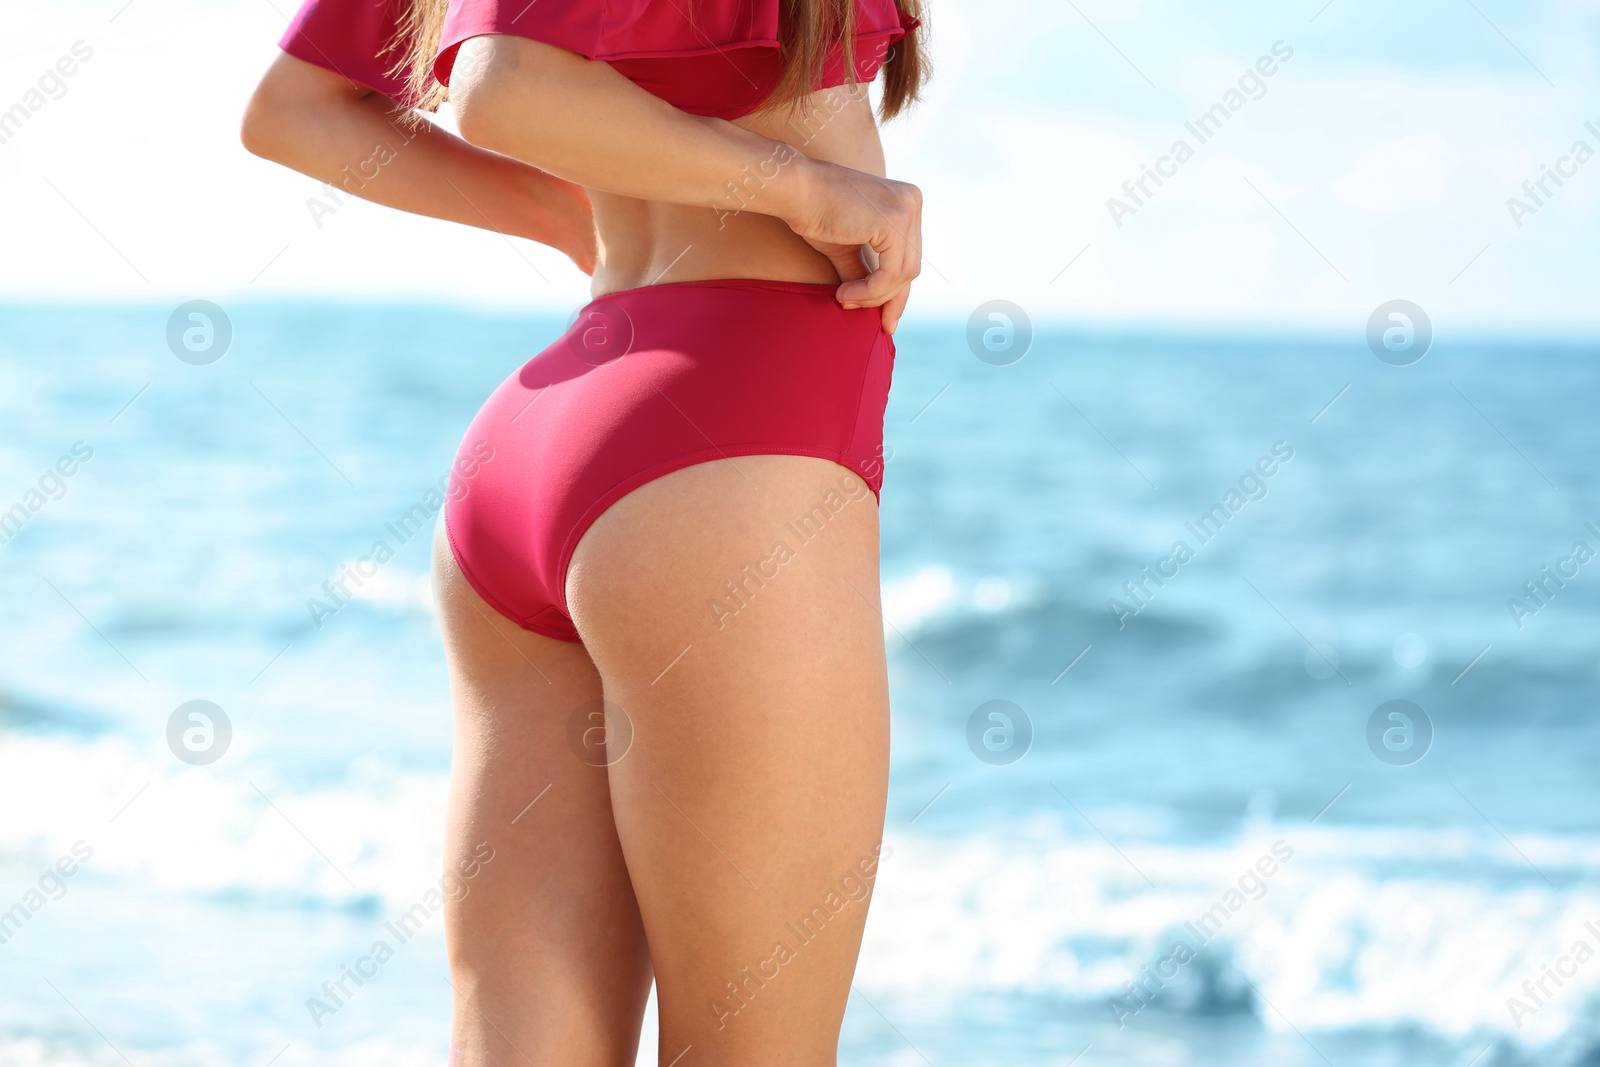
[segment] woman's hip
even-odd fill
[[[475,417],[460,447],[478,471],[464,493],[447,503],[446,522],[457,561],[485,599],[526,628],[574,639],[564,591],[566,567],[578,540],[598,516],[633,488],[692,464],[748,454],[807,455],[831,460],[858,474],[876,496],[882,483],[883,415],[893,370],[894,346],[875,309],[844,310],[833,297],[834,285],[733,279],[665,284],[609,294],[587,304],[560,338],[501,383]]]

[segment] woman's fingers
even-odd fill
[[[876,248],[878,268],[863,278],[844,282],[838,291],[838,297],[844,305],[857,307],[874,307],[883,306],[904,290],[916,275],[914,260],[904,242],[896,235],[892,235]]]
[[[844,294],[845,286],[841,286],[837,297],[845,308],[881,307],[883,326],[886,332],[893,333],[908,301],[911,284],[907,281],[881,297],[864,293],[853,295]],[[863,282],[850,284],[867,284]]]
[[[903,288],[883,306],[883,330],[892,335],[895,331],[902,316],[909,297],[910,289],[909,284]]]
[[[883,282],[883,273],[881,269],[864,278],[843,283],[837,291],[836,295],[841,304],[848,308],[871,307],[881,306],[892,294],[892,290]]]
[[[842,281],[835,295],[845,308],[884,307],[886,329],[897,323],[911,282],[920,273],[922,193],[913,185],[869,175],[832,164],[818,164],[817,183],[805,215],[788,221],[791,228],[832,261]]]
[[[868,277],[869,271],[863,260],[860,247],[852,246],[836,246],[824,250],[841,279],[848,283],[856,283]]]

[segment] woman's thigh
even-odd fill
[[[651,975],[643,929],[613,820],[597,710],[602,691],[599,677],[582,644],[559,641],[523,630],[493,611],[464,579],[441,535],[434,542],[435,585],[450,674],[455,729],[444,861],[456,890],[445,914],[454,997],[453,1036],[459,1067],[555,1063],[593,1067],[632,1067]]]
[[[883,824],[888,762],[888,698],[878,580],[877,503],[858,476],[825,459],[754,455],[693,465],[646,484],[611,506],[585,534],[573,557],[566,588],[573,619],[603,680],[606,697],[630,719],[632,746],[610,769],[612,808],[652,951],[661,1017],[661,1063],[706,1064],[832,1065],[860,942]]]

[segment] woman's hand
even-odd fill
[[[829,258],[844,281],[835,295],[845,307],[881,307],[885,332],[893,333],[906,305],[911,283],[920,273],[922,192],[915,186],[829,163],[806,159],[804,191],[795,210],[781,217],[802,239]]]
[[[564,214],[569,220],[570,234],[557,246],[585,275],[592,276],[598,265],[598,233],[594,222],[592,205],[586,190],[576,184],[564,183],[564,191],[572,205]]]
[[[737,212],[748,209],[777,218],[831,260],[843,281],[836,293],[842,305],[881,308],[885,330],[896,328],[921,261],[921,192],[915,186],[807,157],[795,147],[721,119],[684,113],[633,83],[610,66],[545,43],[515,35],[491,34],[468,39],[461,47],[449,88],[457,126],[467,141],[583,187],[635,199]]]

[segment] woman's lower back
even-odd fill
[[[726,204],[691,206],[641,200],[590,190],[601,249],[601,263],[594,273],[591,292],[594,296],[661,282],[735,278],[755,278],[802,282],[837,282],[840,276],[829,261],[779,220],[754,208],[766,184],[778,176],[791,158],[782,151],[728,178],[731,194]],[[882,177],[884,160],[876,122],[864,86],[841,86],[814,93],[796,109],[778,108],[735,120],[737,125],[780,142],[807,156]]]

